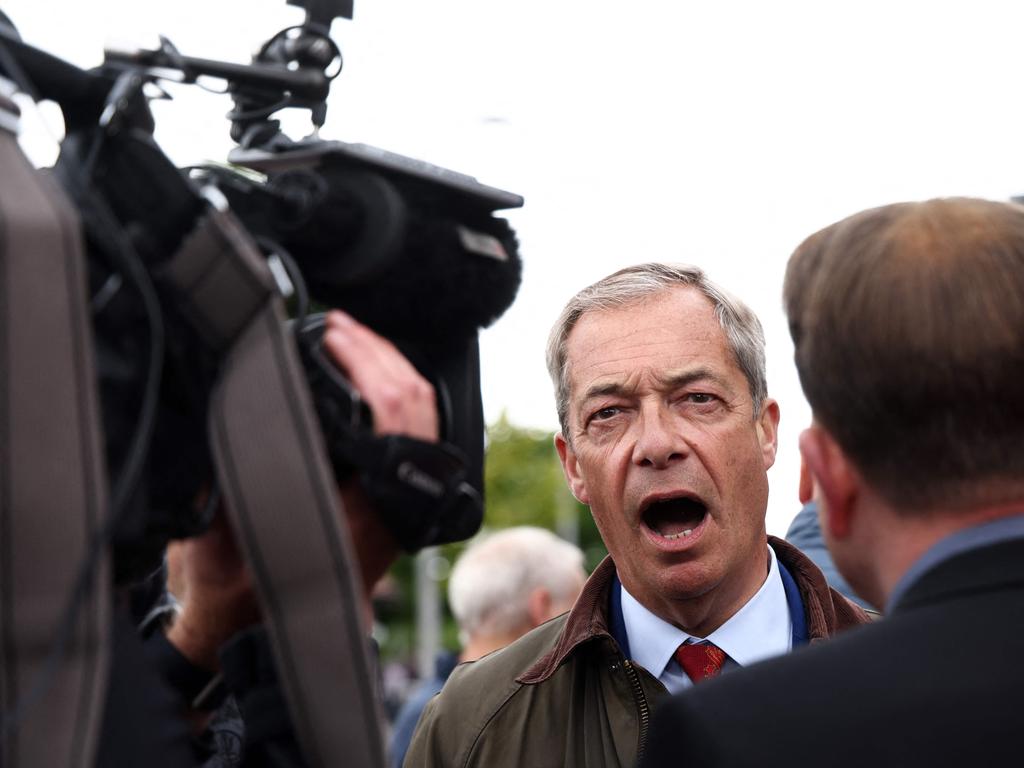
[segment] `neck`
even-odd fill
[[[932,547],[943,539],[960,531],[992,521],[1020,514],[1024,508],[1024,501],[972,510],[938,511],[915,514],[892,512],[887,515],[882,535],[874,537],[877,549],[873,559],[877,562],[874,595],[868,597],[874,604],[885,607],[896,585],[913,565]]]
[[[763,551],[763,559],[757,558],[759,562],[735,578],[725,580],[704,594],[693,598],[666,601],[666,605],[647,608],[694,637],[705,638],[734,616],[755,595],[765,582],[769,572],[771,560],[765,543]]]

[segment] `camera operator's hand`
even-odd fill
[[[178,601],[181,609],[167,632],[167,639],[195,665],[211,671],[219,669],[218,649],[235,633],[259,621],[259,610],[250,575],[230,527],[224,509],[218,509],[210,528],[200,536],[169,543],[167,552],[168,588]]]
[[[218,650],[232,635],[259,620],[259,609],[250,577],[223,510],[219,510],[209,530],[200,536],[176,542],[168,546],[168,582],[182,609],[167,633],[168,640],[194,664],[213,671],[219,668]],[[372,411],[376,434],[400,434],[431,442],[438,441],[439,423],[433,387],[424,379],[393,344],[340,311],[328,313],[323,345],[336,363],[343,368]],[[364,589],[365,609],[369,611],[372,588],[398,555],[398,546],[373,509],[357,478],[338,486],[352,543],[357,555]]]
[[[343,369],[372,411],[376,434],[401,434],[428,442],[437,442],[439,435],[439,423],[434,390],[432,386],[392,343],[338,309],[327,313],[324,346],[335,362]]]
[[[392,343],[341,311],[327,313],[324,348],[345,372],[372,411],[375,434],[399,434],[435,443],[439,437],[439,422],[434,389]],[[355,477],[339,487],[352,540],[358,556],[367,603],[373,587],[397,556],[399,549],[394,539],[381,522]]]

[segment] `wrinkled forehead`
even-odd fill
[[[726,337],[710,300],[694,288],[680,286],[621,306],[591,310],[581,317],[568,335],[566,346],[566,374],[570,392],[576,397],[580,388],[600,377],[628,377],[644,370],[654,377],[673,376],[682,369],[694,365],[738,368],[729,349]]]

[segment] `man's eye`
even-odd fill
[[[607,407],[598,410],[593,413],[590,420],[605,420],[613,417],[621,411],[616,407]]]
[[[715,396],[707,393],[690,393],[687,397],[688,401],[698,404],[705,404],[713,402],[716,398]]]

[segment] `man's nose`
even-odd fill
[[[660,469],[665,468],[677,461],[684,459],[690,450],[683,434],[681,419],[676,418],[663,407],[652,408],[643,410],[637,424],[639,432],[634,447],[633,460],[636,465]]]

